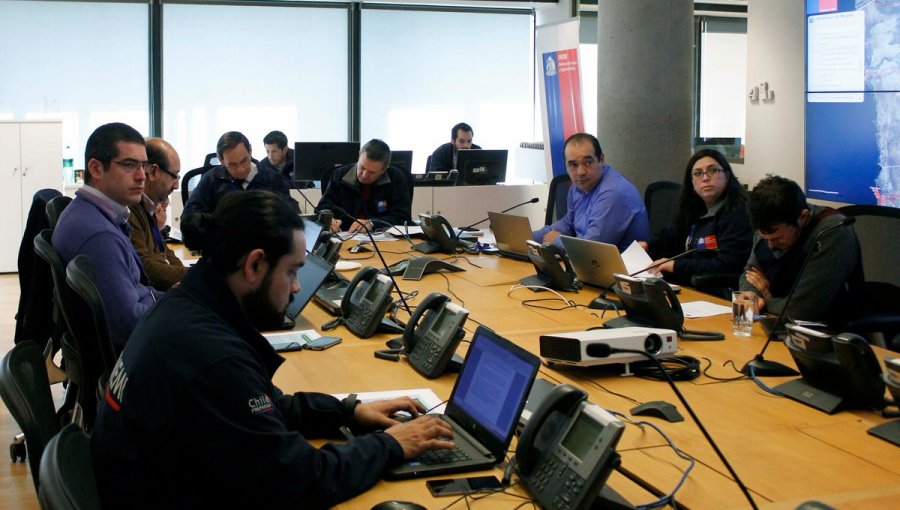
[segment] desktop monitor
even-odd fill
[[[467,149],[457,151],[457,167],[459,174],[457,181],[457,185],[493,185],[505,181],[508,154],[508,150],[494,150]]]
[[[358,160],[360,148],[359,142],[296,142],[294,158],[294,181],[299,183],[324,182],[330,177],[332,171],[336,168],[347,164],[354,163]]]

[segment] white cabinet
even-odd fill
[[[37,121],[0,121],[0,244],[0,272],[17,272],[17,257],[33,195],[39,190],[46,188],[63,189],[62,162],[62,135],[61,120],[41,120]]]

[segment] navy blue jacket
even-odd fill
[[[182,218],[194,212],[200,212],[213,213],[218,203],[226,194],[244,189],[241,185],[231,177],[224,166],[219,165],[204,173],[197,186],[191,193],[182,213]],[[296,206],[297,202],[290,197],[290,189],[283,177],[278,173],[258,165],[257,173],[247,186],[246,190],[268,190],[282,195]]]
[[[445,171],[457,168],[453,161],[454,148],[453,143],[448,142],[440,146],[433,152],[427,171]],[[473,144],[470,149],[481,149],[481,147],[475,144]]]
[[[202,260],[141,320],[114,369],[97,418],[91,441],[96,473],[104,508],[185,508],[208,507],[239,508],[325,508],[357,495],[376,483],[384,470],[402,462],[403,451],[396,439],[385,433],[368,433],[342,445],[328,444],[317,450],[304,436],[335,436],[340,425],[347,423],[340,401],[329,395],[314,393],[282,394],[271,379],[283,360],[254,328],[223,278]]]
[[[400,225],[411,221],[411,197],[403,172],[392,166],[372,185],[372,189],[367,201],[363,201],[362,187],[356,176],[357,163],[336,169],[331,175],[316,210],[332,209],[335,204],[355,217],[382,221],[392,225]],[[353,222],[347,218],[342,218],[342,230],[347,230]],[[335,214],[335,218],[341,218],[340,214]],[[384,225],[376,225],[377,228]]]
[[[277,169],[270,161],[268,157],[261,160],[258,166],[260,168],[265,168],[279,174],[283,177],[290,187],[294,179],[294,150],[289,148],[285,157],[285,165],[281,170]]]

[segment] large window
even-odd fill
[[[717,149],[731,157],[740,157],[740,148],[745,138],[747,45],[746,18],[718,18],[700,17],[699,22],[699,75],[698,80],[699,92],[695,147],[709,146]]]
[[[427,158],[437,146],[450,141],[450,128],[458,122],[466,122],[474,128],[475,143],[486,149],[509,149],[508,181],[513,183],[520,168],[516,163],[519,142],[535,140],[533,109],[532,20],[530,14],[515,15],[483,12],[447,12],[390,10],[363,8],[361,24],[361,139],[383,138],[393,149],[414,150],[413,171],[423,173]]]
[[[72,157],[76,168],[84,168],[83,154],[85,140],[97,126],[114,121],[126,122],[145,134],[149,130],[148,86],[148,8],[146,3],[89,3],[11,1],[2,0],[0,6],[0,119],[62,119],[65,156]]]
[[[223,132],[234,130],[243,132],[251,142],[254,158],[266,157],[263,138],[271,130],[281,130],[290,141],[345,141],[348,135],[348,12],[346,8],[165,4],[163,31],[163,136],[173,144],[181,155],[183,168],[200,167],[206,154],[215,151],[215,143]]]

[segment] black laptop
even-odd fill
[[[447,405],[446,413],[439,416],[453,427],[456,448],[452,450],[432,450],[387,472],[385,479],[400,479],[422,477],[487,469],[503,461],[540,365],[539,358],[483,326],[479,326],[475,334]]]
[[[299,269],[297,277],[300,285],[300,290],[292,295],[292,300],[286,309],[284,321],[282,325],[282,329],[294,329],[296,318],[309,302],[332,271],[334,266],[317,255],[310,253],[307,256],[305,264]]]

